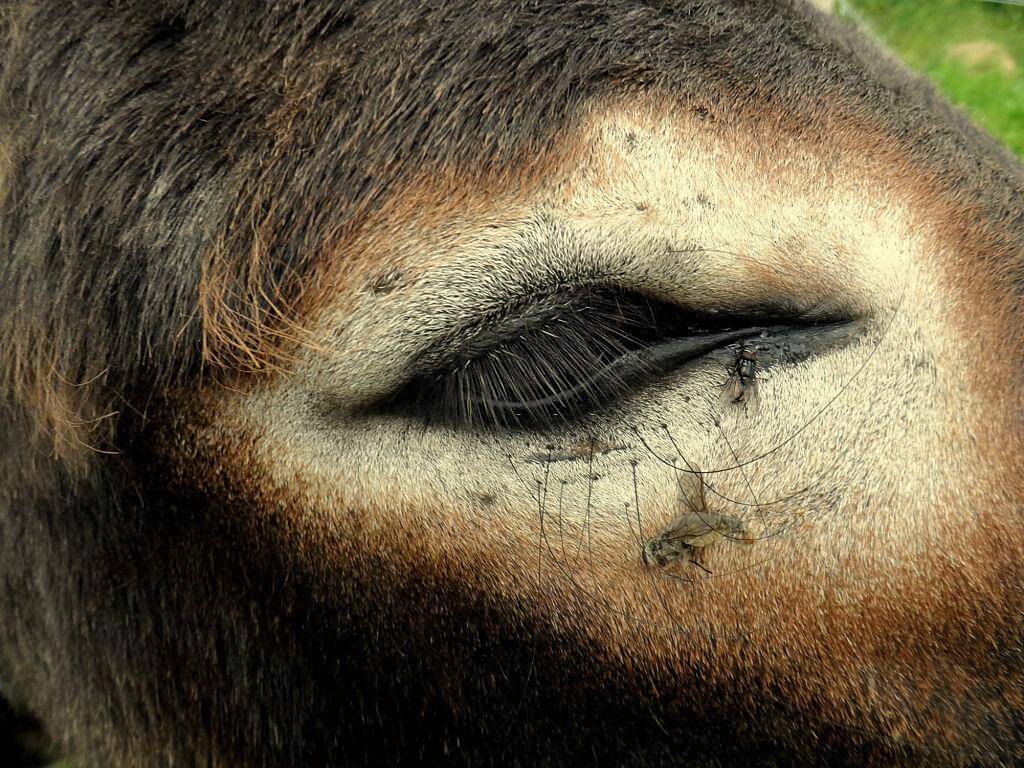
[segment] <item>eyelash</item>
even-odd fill
[[[463,363],[445,376],[440,391],[439,410],[447,421],[473,426],[493,425],[510,428],[553,423],[577,417],[621,393],[627,383],[613,364],[637,346],[637,340],[627,329],[613,322],[608,314],[589,306],[567,315],[559,315],[525,329],[519,337]]]
[[[737,328],[736,322],[713,321],[687,314],[677,307],[632,293],[592,289],[587,292],[552,298],[528,319],[514,314],[495,323],[506,330],[491,343],[476,344],[477,350],[465,354],[410,383],[397,398],[423,420],[464,428],[530,429],[550,426],[579,418],[659,374],[666,366],[652,350],[664,348],[665,340],[706,336],[726,328]]]

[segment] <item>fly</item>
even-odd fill
[[[731,367],[729,377],[724,386],[722,396],[723,403],[730,404],[736,404],[741,403],[752,404],[756,398],[757,390],[757,370],[758,364],[756,351],[750,346],[744,345],[736,352],[736,357]]]
[[[688,469],[683,472],[677,485],[679,507],[685,511],[665,527],[663,531],[645,543],[642,555],[644,563],[651,567],[674,567],[685,571],[691,563],[706,572],[711,573],[702,563],[705,549],[718,543],[731,540],[742,543],[750,543],[750,538],[746,525],[739,518],[709,510],[706,497],[706,484],[699,469],[690,464]]]

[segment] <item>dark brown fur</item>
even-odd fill
[[[187,443],[205,414],[192,400],[204,381],[272,375],[305,340],[302,320],[325,294],[323,263],[348,258],[342,244],[424,178],[458,179],[465,186],[509,188],[540,173],[593,104],[607,97],[653,94],[723,124],[752,117],[852,129],[903,159],[925,196],[974,213],[968,229],[950,233],[970,256],[971,289],[990,307],[1009,362],[1020,359],[1024,174],[1018,164],[919,81],[834,22],[787,2],[425,3],[96,2],[80,0],[4,6],[0,126],[0,677],[4,692],[36,714],[60,747],[95,765],[298,765],[460,762],[471,764],[815,764],[823,753],[852,765],[945,759],[986,763],[1024,759],[1021,723],[973,714],[971,696],[942,698],[936,719],[971,719],[969,745],[957,733],[939,744],[855,717],[856,727],[835,724],[843,688],[754,665],[732,678],[698,667],[654,670],[692,695],[651,690],[648,662],[608,655],[579,617],[507,602],[472,567],[445,571],[411,543],[293,532],[288,513],[301,489],[269,487],[243,446],[225,445],[220,465],[207,466]],[[991,605],[1004,620],[995,658],[962,639],[968,661],[993,682],[1020,674],[1019,624],[1009,616],[1021,575],[1012,568]],[[351,567],[318,570],[294,553],[315,544]],[[722,656],[743,657],[743,642],[704,637]]]

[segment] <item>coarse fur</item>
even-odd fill
[[[781,0],[647,2],[101,2],[37,2],[0,5],[0,435],[0,692],[39,719],[59,750],[87,766],[424,764],[791,765],[1000,765],[1024,760],[1021,539],[1024,318],[1024,174],[1019,163],[916,78],[849,29],[803,4]],[[735,354],[692,361],[571,421],[542,430],[436,423],[392,404],[439,343],[517,298],[594,289],[631,291],[710,315],[779,306],[792,316],[858,319],[867,330],[853,342],[797,362],[759,363],[757,412],[718,402]],[[642,566],[642,544],[674,517],[678,474],[698,462],[713,512],[739,518],[753,533],[749,547],[708,546],[708,577],[685,584]]]

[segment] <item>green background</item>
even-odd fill
[[[911,67],[931,78],[951,101],[967,110],[974,120],[1024,158],[1024,5],[973,0],[835,0],[834,7],[839,17],[860,25],[871,35],[890,48]]]

